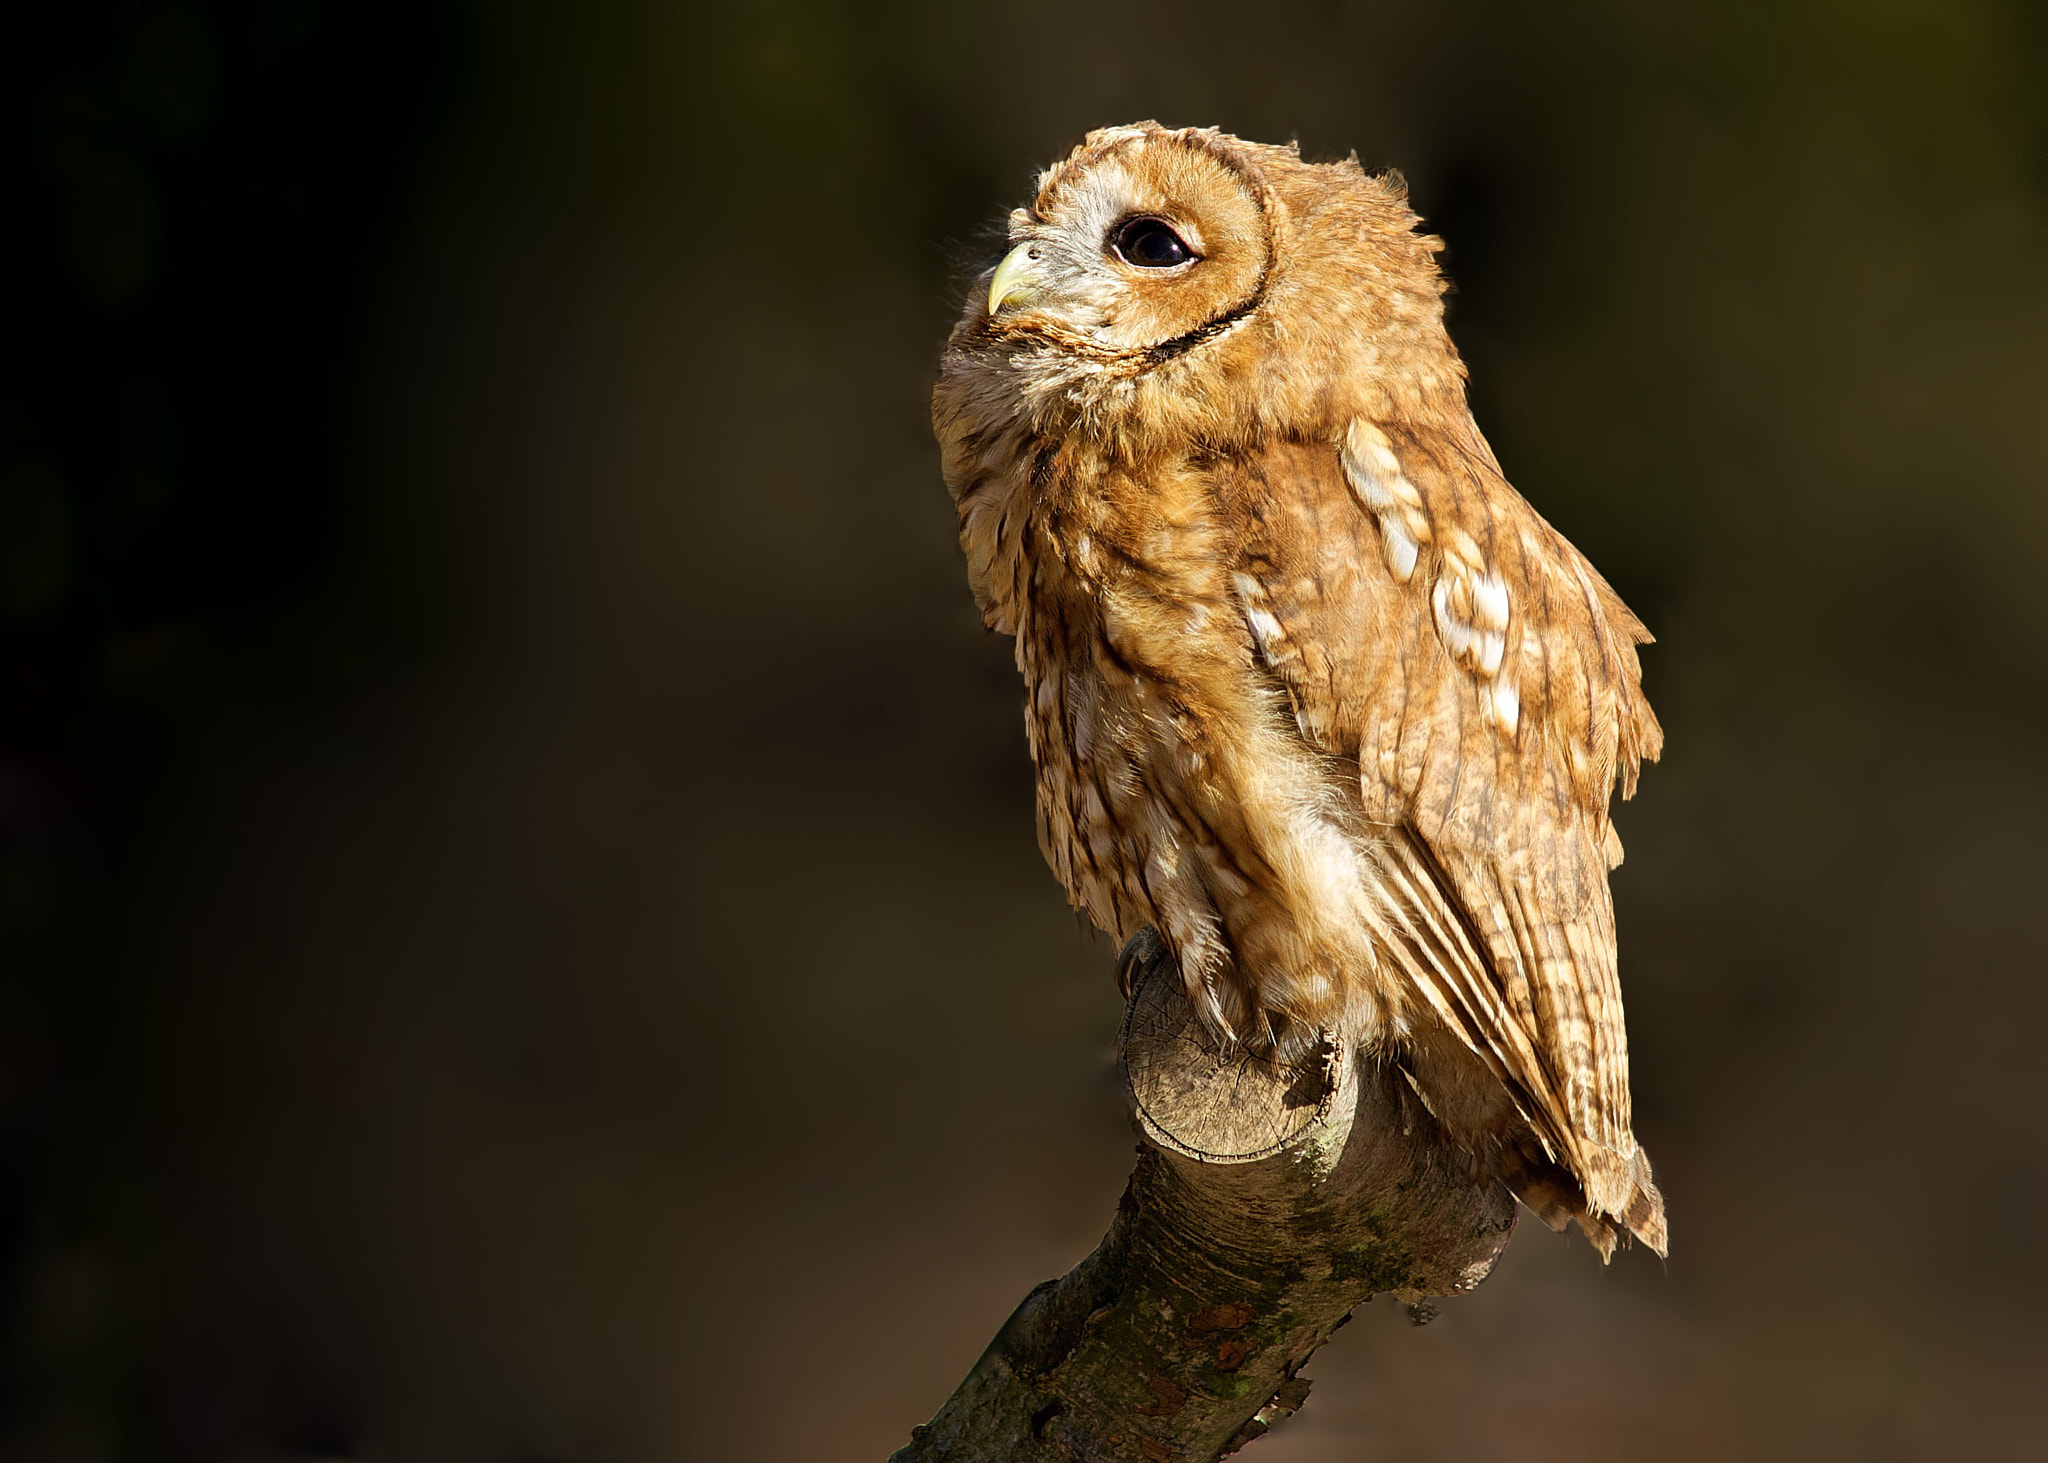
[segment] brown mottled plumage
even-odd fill
[[[1295,150],[1147,123],[1092,133],[1010,220],[1011,254],[978,285],[941,364],[933,411],[974,588],[989,625],[1017,637],[1045,853],[1075,903],[1120,940],[1152,924],[1175,955],[1197,1009],[1226,1037],[1291,1053],[1330,1033],[1396,1059],[1445,1126],[1555,1227],[1577,1217],[1605,1256],[1623,1228],[1664,1252],[1664,1208],[1634,1135],[1607,869],[1621,857],[1608,806],[1662,739],[1639,685],[1640,624],[1589,564],[1510,487],[1469,413],[1463,366],[1442,326],[1442,279],[1400,184],[1348,163],[1305,165]]]

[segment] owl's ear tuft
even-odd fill
[[[1408,203],[1410,195],[1410,187],[1404,173],[1399,168],[1390,168],[1380,175],[1379,180],[1396,202]],[[1358,161],[1355,151],[1352,155],[1352,161]]]

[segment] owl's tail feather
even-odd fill
[[[1593,1210],[1580,1184],[1530,1136],[1504,1146],[1501,1178],[1519,1200],[1553,1230],[1561,1232],[1574,1220],[1607,1263],[1619,1243],[1630,1234],[1662,1257],[1668,1252],[1668,1233],[1662,1198],[1653,1180],[1650,1161],[1639,1147],[1632,1159],[1632,1195],[1617,1215]]]
[[[1669,1241],[1663,1199],[1655,1183],[1647,1154],[1639,1145],[1634,1155],[1634,1193],[1620,1216],[1630,1231],[1661,1258],[1667,1256]]]

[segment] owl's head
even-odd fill
[[[1058,339],[1090,355],[1175,354],[1255,308],[1267,282],[1280,210],[1251,164],[1250,151],[1212,132],[1172,132],[1142,126],[1094,132],[1074,154],[1043,176],[1034,205],[1010,215],[1010,249],[987,280],[985,322],[993,337]]]
[[[935,408],[978,430],[999,428],[1004,418],[1044,431],[1100,430],[1125,440],[1139,422],[1147,433],[1234,437],[1278,428],[1305,432],[1374,404],[1373,417],[1387,417],[1387,397],[1462,388],[1462,370],[1442,330],[1437,241],[1418,234],[1400,179],[1368,176],[1355,162],[1304,164],[1296,148],[1251,144],[1213,129],[1169,129],[1149,122],[1097,131],[1041,177],[1033,204],[1010,215],[1008,253],[976,282],[943,363]]]

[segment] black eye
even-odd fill
[[[1140,217],[1121,224],[1111,235],[1110,246],[1117,256],[1132,266],[1149,269],[1166,269],[1185,263],[1197,257],[1194,252],[1168,224],[1156,218]]]

